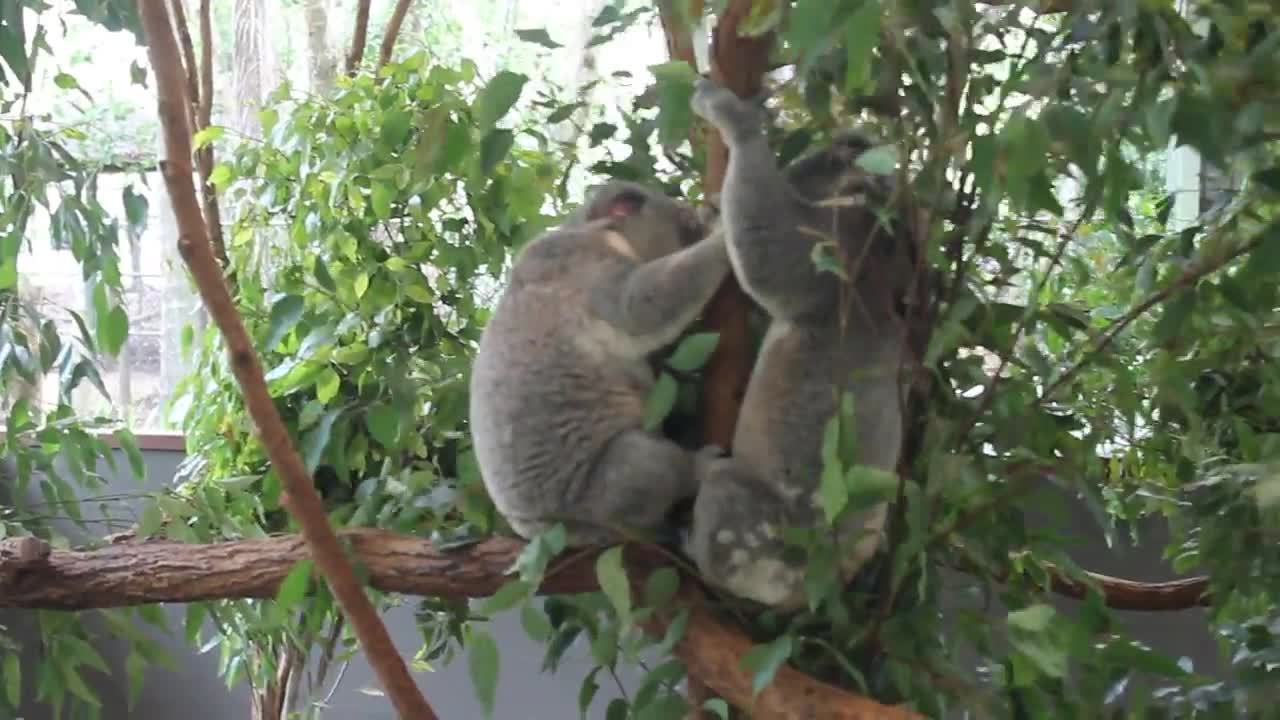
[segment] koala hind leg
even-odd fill
[[[704,475],[694,505],[692,526],[685,548],[706,580],[738,596],[772,606],[792,607],[804,602],[804,577],[806,568],[791,556],[797,551],[786,548],[782,533],[787,526],[806,526],[806,520],[795,516],[794,504],[779,497],[738,460],[727,458],[716,462]]]
[[[569,512],[577,512],[579,522],[573,523],[571,544],[616,543],[625,529],[661,530],[673,505],[696,494],[695,454],[666,439],[640,429],[631,429],[618,434],[604,448],[584,483],[585,491],[580,502]]]

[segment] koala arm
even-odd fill
[[[773,316],[791,319],[823,306],[835,296],[836,276],[818,271],[812,258],[814,246],[822,238],[819,233],[832,233],[820,219],[823,214],[800,200],[786,175],[779,167],[763,128],[764,112],[751,101],[739,98],[731,91],[705,79],[698,83],[693,100],[694,111],[717,128],[730,149],[729,160],[720,198],[720,221],[726,229],[734,271],[746,292]]]
[[[652,261],[628,267],[622,274],[610,274],[590,290],[589,305],[592,314],[616,330],[626,341],[626,354],[635,357],[645,356],[674,341],[697,317],[731,270],[722,233],[717,232],[691,246]]]

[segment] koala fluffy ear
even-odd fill
[[[628,190],[624,190],[592,210],[589,219],[594,220],[602,218],[625,218],[638,214],[645,204],[647,199],[641,193]]]

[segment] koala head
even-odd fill
[[[787,176],[802,196],[812,201],[824,199],[834,195],[842,195],[878,189],[871,187],[882,183],[881,178],[871,176],[859,168],[856,163],[863,153],[875,146],[874,140],[858,130],[845,130],[834,134],[829,141],[819,149],[810,152],[792,162],[787,170]]]
[[[705,234],[705,228],[692,208],[661,193],[639,184],[626,181],[613,181],[593,191],[578,213],[578,220],[588,222],[608,218],[611,227],[625,237],[642,260],[652,260],[675,252],[700,240]]]

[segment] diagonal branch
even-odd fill
[[[164,0],[137,0],[157,87],[158,111],[164,136],[166,158],[160,165],[179,229],[178,249],[192,274],[209,315],[216,322],[226,344],[231,367],[243,393],[245,405],[256,426],[262,444],[286,491],[284,504],[300,525],[312,557],[356,634],[372,666],[400,715],[412,719],[434,720],[436,716],[416,686],[374,608],[357,579],[329,522],[321,501],[266,388],[262,367],[234,304],[211,245],[196,194],[191,163],[191,145],[184,119],[189,107],[176,40]]]
[[[390,62],[396,43],[413,0],[398,0],[386,27],[380,48],[379,67],[384,66]]]
[[[368,28],[371,0],[358,0],[355,22],[351,44],[346,60],[345,70],[348,75],[354,75],[358,69],[363,58],[367,40]]]

